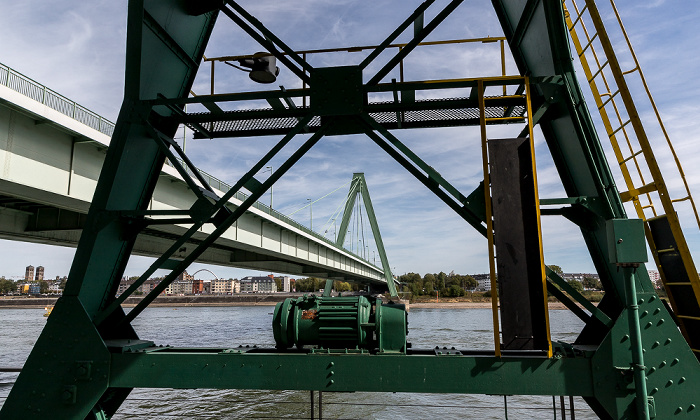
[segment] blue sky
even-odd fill
[[[488,271],[485,240],[364,136],[327,137],[274,186],[275,208],[288,214],[348,182],[354,172],[365,172],[392,269],[396,273],[454,271],[462,274]],[[115,120],[122,98],[126,28],[126,1],[78,1],[49,2],[29,0],[18,3],[0,0],[0,61],[111,120]],[[700,182],[699,124],[697,120],[700,83],[694,78],[700,68],[700,35],[693,29],[700,16],[700,9],[694,1],[656,1],[637,3],[621,2],[619,9],[647,79],[684,166],[693,191],[697,196]],[[262,0],[239,2],[295,50],[378,44],[421,2],[413,0],[362,1],[356,0],[310,0],[290,2]],[[427,131],[405,130],[394,133],[459,189],[468,195],[482,178],[478,130],[440,129]],[[497,44],[478,44],[468,47],[420,48],[406,62],[406,78],[412,80],[496,75],[499,70]],[[188,140],[187,152],[200,168],[233,184],[278,138]],[[577,229],[565,220],[550,217],[543,220],[545,260],[549,264],[558,264],[568,272],[594,270]],[[26,265],[45,265],[47,276],[67,275],[74,249],[0,241],[3,266],[0,275],[22,276]],[[464,3],[428,40],[439,40],[503,35],[489,1]],[[222,14],[205,55],[210,56],[248,54],[261,49]],[[536,134],[537,163],[541,197],[561,197],[563,193],[542,137]],[[217,67],[217,92],[258,89],[243,72]],[[341,202],[347,188],[313,204],[314,228],[320,228]],[[363,53],[317,55],[310,59],[313,66],[360,63]],[[691,249],[700,250],[698,227],[682,215]],[[193,90],[201,95],[209,90],[208,67],[203,68]],[[513,137],[521,128],[501,127],[490,129],[491,137]],[[133,258],[126,273],[137,276],[149,261],[145,258]],[[277,82],[291,89],[300,84],[284,67]],[[210,267],[218,276],[239,276],[256,273],[228,268]],[[294,214],[300,222],[308,223],[308,208]],[[431,18],[446,1],[438,0],[425,18]],[[512,60],[508,57],[508,74],[516,72]],[[670,159],[660,154],[662,166]],[[399,41],[408,41],[411,29]],[[271,164],[278,168],[281,160]]]

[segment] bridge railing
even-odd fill
[[[20,93],[44,105],[76,120],[102,133],[111,137],[113,133],[115,124],[103,118],[97,114],[26,76],[1,63],[0,64],[0,84]]]
[[[5,65],[0,62],[0,84],[26,96],[46,106],[72,118],[102,133],[111,137],[114,130],[115,124],[71,100]],[[307,233],[322,241],[334,246],[334,242],[308,228],[289,217],[260,202],[257,202],[252,206]],[[200,174],[206,179],[210,186],[224,192],[228,192],[231,188],[230,185],[199,169]],[[247,199],[248,195],[239,191],[235,194],[236,198],[242,201]],[[363,261],[369,262],[347,250],[345,250]],[[183,161],[178,159],[183,167],[189,170]],[[166,164],[173,165],[166,160]]]

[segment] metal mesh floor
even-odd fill
[[[443,127],[475,125],[479,124],[479,107],[474,105],[475,101],[467,98],[456,98],[452,99],[426,100],[417,101],[409,106],[388,102],[371,102],[366,108],[367,113],[380,124],[390,129],[401,128]],[[187,115],[197,119],[198,123],[208,131],[212,137],[236,137],[277,134],[285,134],[298,123],[300,116],[284,116],[285,110],[275,110],[269,107],[253,110],[235,110],[217,114],[207,113],[192,113]],[[486,118],[523,117],[525,113],[525,105],[501,106],[487,106],[485,110]],[[314,116],[307,127],[307,132],[314,132],[321,127],[321,117]],[[296,109],[295,115],[303,115],[309,107],[300,107]],[[197,132],[191,123],[185,123],[191,128]],[[201,133],[194,137],[204,137]],[[261,114],[257,118],[256,113]]]

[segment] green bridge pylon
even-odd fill
[[[373,236],[380,258],[385,278],[391,297],[398,297],[395,281],[388,260],[381,236],[376,217],[371,201],[369,192],[365,178],[363,173],[354,173],[350,188],[348,194],[341,222],[340,229],[336,242],[336,246],[342,247],[345,240],[348,227],[358,195],[361,196],[370,223]]]

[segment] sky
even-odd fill
[[[392,271],[399,275],[407,272],[480,274],[488,270],[486,241],[451,210],[365,136],[326,137],[274,185],[274,208],[308,225],[309,217],[308,199],[313,200],[313,226],[318,232],[342,203],[353,173],[364,171]],[[0,0],[0,62],[115,122],[123,95],[126,28],[126,1],[57,2]],[[700,34],[693,28],[700,17],[700,9],[693,0],[660,0],[643,2],[620,2],[618,7],[664,121],[679,154],[693,193],[700,194],[700,122],[694,117],[700,113],[700,82],[695,78],[700,66]],[[243,1],[239,3],[295,50],[379,44],[421,2],[414,0],[303,0],[285,3],[272,0]],[[393,133],[466,195],[483,179],[478,129],[399,130]],[[472,44],[468,46],[421,47],[406,59],[406,80],[415,80],[498,75],[500,69],[498,44]],[[197,166],[232,185],[280,138],[193,140],[187,130],[187,153]],[[44,265],[47,277],[67,276],[74,253],[73,249],[0,240],[1,276],[23,277],[25,265]],[[559,217],[543,218],[544,261],[561,266],[567,272],[593,272],[593,266],[576,227]],[[489,1],[466,1],[426,40],[430,41],[503,35]],[[261,48],[222,14],[205,53],[206,57],[249,54]],[[535,132],[535,141],[540,198],[553,198],[565,195],[541,134]],[[216,93],[260,89],[243,73],[221,65],[217,68]],[[310,56],[312,66],[358,64],[366,53],[341,53]],[[700,236],[691,216],[680,214],[695,259],[700,255]],[[208,268],[219,277],[237,277],[267,273],[195,264],[188,272]],[[209,66],[204,65],[192,89],[198,94],[209,93]],[[148,258],[132,257],[126,275],[140,275],[150,262]],[[491,138],[516,136],[521,127],[492,127],[488,133]],[[300,82],[283,66],[276,85],[297,88]],[[425,14],[427,23],[447,1],[440,0]],[[507,57],[507,74],[517,73],[511,57]],[[670,159],[661,152],[658,157],[664,171]],[[413,31],[409,29],[398,41],[407,42]],[[677,191],[678,182],[667,180],[672,191]],[[642,109],[643,120],[651,117],[648,110]],[[274,160],[271,165],[277,169],[283,160]],[[202,272],[200,278],[212,278],[208,272]],[[372,64],[367,75],[379,68]],[[385,80],[398,76],[394,71]],[[260,200],[269,203],[269,194]],[[260,181],[270,174],[259,174]],[[334,190],[328,197],[315,201]]]

